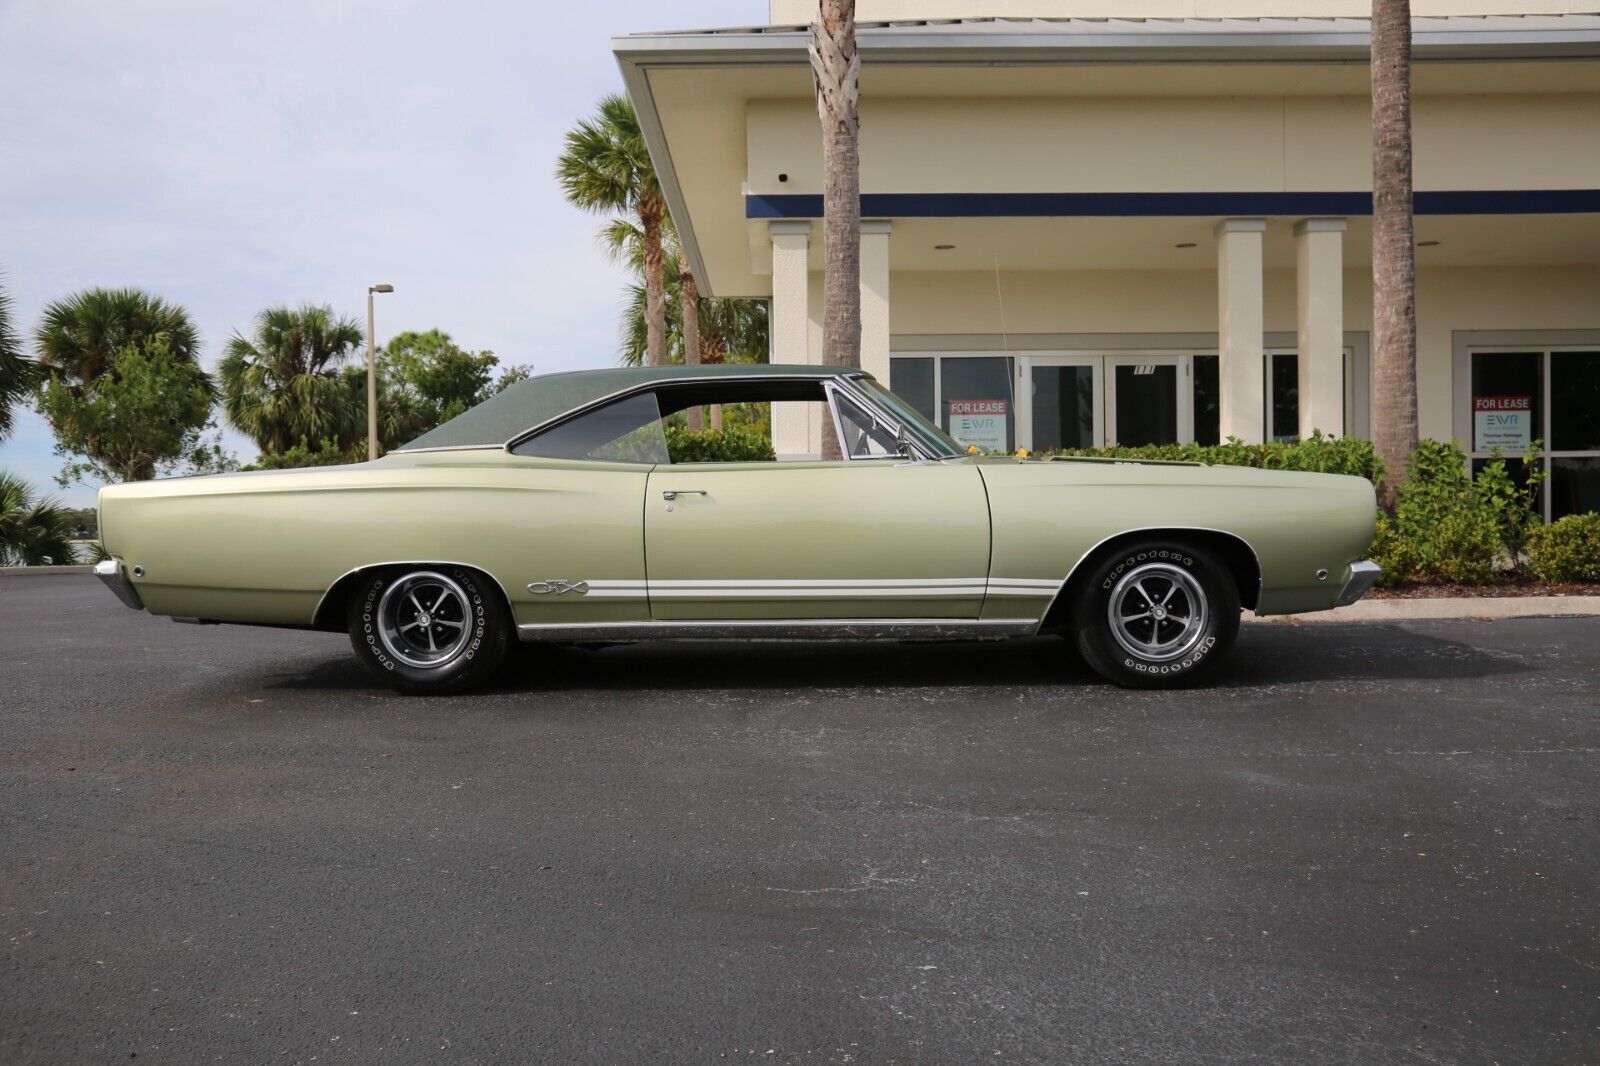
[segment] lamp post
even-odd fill
[[[374,340],[374,293],[391,293],[395,290],[391,284],[379,284],[368,287],[367,310],[367,410],[368,434],[368,461],[378,458],[378,448],[377,393]]]

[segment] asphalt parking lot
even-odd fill
[[[125,610],[90,577],[56,577],[0,583],[5,742],[0,747],[0,1061],[218,1061],[1305,1062],[1583,1062],[1600,1058],[1600,619],[1248,627],[1217,688],[1134,694],[1100,684],[1053,639],[982,645],[662,645],[526,652],[494,692],[437,701],[372,689],[341,636],[176,624]]]

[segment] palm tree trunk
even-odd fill
[[[687,365],[697,365],[700,361],[700,335],[698,313],[698,292],[697,285],[685,255],[680,255],[679,275],[681,328],[684,360]],[[690,430],[700,430],[703,426],[702,407],[696,406],[688,409],[686,413],[687,425]]]
[[[1392,507],[1396,485],[1418,440],[1415,295],[1410,64],[1411,29],[1409,0],[1373,0],[1371,42],[1373,157],[1373,215],[1372,254],[1374,297],[1373,376],[1374,446],[1387,471],[1380,492],[1383,505]]]
[[[859,57],[855,35],[855,0],[819,0],[818,20],[813,24],[810,54],[823,142],[824,277],[822,358],[825,364],[860,367],[860,189],[858,133]],[[823,458],[839,459],[836,437],[825,429],[822,435]]]
[[[642,231],[644,248],[643,259],[646,300],[646,366],[660,366],[665,364],[666,322],[664,260],[662,238],[662,223],[665,213],[665,206],[658,195],[647,195],[639,200],[638,213]]]

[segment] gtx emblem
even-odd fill
[[[527,587],[528,591],[534,594],[543,595],[547,594],[560,595],[570,593],[585,594],[590,590],[587,581],[570,582],[558,578],[530,583]]]

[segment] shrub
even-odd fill
[[[365,441],[361,442],[358,456],[347,455],[337,440],[324,438],[313,448],[303,436],[293,447],[277,454],[261,453],[255,463],[243,468],[247,470],[271,470],[336,465],[357,461],[365,455]]]
[[[666,426],[666,438],[670,460],[675,463],[746,462],[774,461],[776,457],[770,440],[763,436],[731,428],[720,430],[690,430],[670,424]]]
[[[1531,528],[1528,537],[1528,550],[1531,572],[1541,580],[1551,582],[1573,582],[1600,581],[1600,513],[1588,512],[1566,516],[1550,525]]]
[[[1534,499],[1541,478],[1536,474],[1527,486],[1516,486],[1499,455],[1474,479],[1459,444],[1424,440],[1408,459],[1405,479],[1398,484],[1393,516],[1380,514],[1373,558],[1385,568],[1384,583],[1413,581],[1479,584],[1492,580],[1501,561],[1514,569],[1530,530],[1538,527]]]
[[[1234,437],[1219,445],[1182,444],[1088,449],[1066,449],[1035,453],[1040,459],[1056,455],[1195,462],[1207,465],[1227,465],[1344,474],[1359,476],[1376,483],[1384,471],[1370,441],[1353,437],[1327,437],[1318,432],[1303,441],[1248,444]]]

